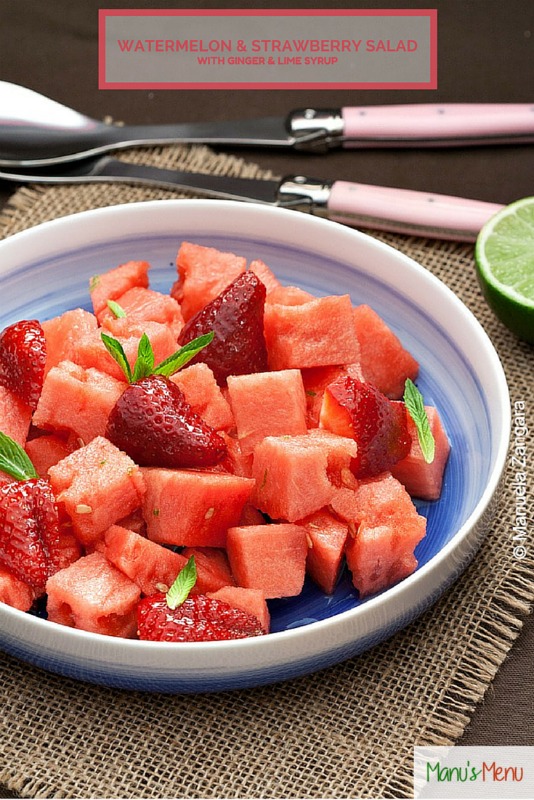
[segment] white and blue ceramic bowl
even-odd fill
[[[455,295],[421,266],[381,242],[336,223],[277,208],[209,200],[172,200],[121,205],[64,217],[20,233],[0,243],[0,329],[21,318],[47,319],[77,305],[89,308],[88,278],[130,259],[145,259],[152,264],[152,288],[168,292],[175,278],[174,260],[180,243],[186,239],[264,261],[286,283],[298,285],[317,295],[349,293],[355,303],[368,303],[384,318],[422,365],[418,383],[427,403],[437,405],[452,445],[440,501],[417,504],[428,519],[428,534],[415,551],[420,565],[412,576],[390,589],[361,603],[346,574],[330,598],[310,584],[299,598],[271,602],[273,632],[266,637],[217,643],[175,644],[123,640],[70,629],[0,604],[0,648],[30,663],[67,676],[115,687],[167,692],[196,692],[248,687],[289,679],[320,669],[359,654],[393,634],[427,609],[464,569],[475,554],[490,523],[505,462],[510,428],[509,394],[500,361],[483,329]]]

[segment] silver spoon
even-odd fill
[[[321,153],[339,147],[351,149],[399,147],[403,148],[471,146],[534,142],[534,104],[432,104],[295,109],[286,116],[230,121],[157,125],[112,125],[97,121],[29,89],[0,80],[0,167],[35,167],[74,161],[131,146],[202,143],[215,146],[260,147]]]
[[[0,166],[12,167],[39,166],[69,162],[127,147],[184,143],[200,143],[223,146],[292,147],[313,148],[316,142],[323,150],[327,145],[324,123],[312,120],[294,131],[284,118],[278,117],[210,123],[139,125],[114,125],[97,121],[32,90],[12,83],[0,81]]]

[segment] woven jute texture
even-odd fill
[[[412,796],[412,746],[453,743],[458,739],[517,636],[534,597],[534,561],[529,554],[521,560],[514,555],[511,531],[517,509],[511,451],[497,520],[472,565],[430,611],[393,638],[364,655],[318,673],[283,684],[212,695],[178,696],[146,695],[83,684],[47,673],[1,655],[0,783],[26,797],[176,798],[363,798]],[[524,413],[534,430],[532,399],[534,361],[532,348],[517,341],[485,307],[475,280],[472,246],[383,234],[378,237],[417,260],[451,287],[478,318],[494,342],[507,374],[513,404],[524,403]],[[166,191],[120,186],[96,185],[83,187],[22,188],[2,217],[0,233],[4,237],[49,219],[95,207],[177,196]],[[128,153],[129,160],[214,173],[269,178],[254,165],[233,157],[216,155],[205,147],[175,148]],[[529,439],[529,486],[533,486],[534,453]]]

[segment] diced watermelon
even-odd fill
[[[307,572],[317,585],[327,594],[333,593],[342,567],[346,543],[348,535],[348,524],[337,519],[327,509],[323,509],[298,522],[298,524],[305,528],[308,537]]]
[[[180,307],[177,301],[168,295],[141,286],[137,286],[130,289],[118,297],[116,301],[124,311],[127,319],[139,322],[152,321],[169,326],[172,330],[176,341],[182,329],[184,322]],[[103,313],[101,320],[102,327],[109,329],[114,336],[116,317],[112,311],[109,309]]]
[[[389,524],[373,527],[361,526],[358,531],[356,537],[350,539],[346,549],[347,563],[352,575],[354,585],[359,591],[361,598],[369,596],[392,586],[412,573],[417,568],[417,561],[413,555],[399,550],[399,545],[394,526]]]
[[[266,303],[273,304],[279,304],[285,306],[296,306],[305,304],[316,299],[315,296],[296,286],[284,286],[280,285],[274,288],[267,294]]]
[[[140,597],[139,587],[105,558],[101,553],[96,552],[79,559],[68,567],[57,572],[47,582],[46,590],[48,596],[47,607],[48,619],[53,622],[91,632],[118,637],[130,638],[134,637],[137,629],[136,618],[136,607]]]
[[[117,522],[118,526],[125,528],[141,535],[146,536],[146,526],[141,507]]]
[[[0,430],[21,445],[24,446],[29,432],[32,415],[32,409],[28,406],[12,391],[0,385]]]
[[[65,360],[73,361],[78,341],[86,335],[96,331],[98,324],[95,315],[82,309],[78,308],[66,312],[59,316],[42,323],[42,327],[45,335],[47,356],[46,357],[45,374],[54,366]]]
[[[108,311],[107,300],[116,301],[129,290],[134,287],[148,288],[149,283],[148,272],[151,265],[145,261],[130,261],[99,275],[95,275],[90,281],[90,293],[95,315],[100,323]]]
[[[318,298],[300,305],[291,306],[276,304],[265,305],[264,326],[270,368],[275,370],[349,364],[359,361],[359,346],[354,329],[352,304],[348,295]]]
[[[349,516],[349,530],[352,535],[347,538],[346,551],[347,563],[353,578],[353,583],[363,597],[389,587],[409,574],[416,568],[417,562],[414,556],[414,549],[425,535],[426,519],[418,513],[404,487],[390,473],[378,477],[360,481],[353,493],[352,508],[347,504],[341,509],[334,499],[332,507],[336,514]]]
[[[70,520],[68,524],[61,524],[59,530],[58,557],[57,561],[59,570],[65,568],[77,560],[82,556],[82,547],[78,539],[73,532]]]
[[[141,506],[145,488],[144,479],[138,466],[124,453],[103,437],[97,437],[88,444],[69,455],[49,470],[50,481],[58,503],[65,510],[72,522],[74,532],[83,544],[90,544],[102,537],[105,531],[123,517]]]
[[[220,472],[185,470],[172,470],[156,468],[144,468],[143,473],[147,488],[142,510],[147,524],[147,536],[158,543],[181,546],[224,547],[226,543],[226,532],[229,526],[237,525],[244,506],[249,500],[254,484],[254,480]]]
[[[244,507],[239,522],[239,526],[268,524],[262,513],[254,506],[250,503],[246,503]]]
[[[240,446],[243,453],[248,454],[252,452],[258,443],[268,436],[295,435],[306,434],[306,398],[300,370],[281,370],[277,372],[268,372],[228,377],[228,392],[235,421]]]
[[[213,592],[224,587],[231,586],[235,586],[235,581],[230,569],[228,558],[225,550],[217,548],[203,547],[187,547],[182,552],[182,556],[187,560],[193,556],[195,560],[197,575],[197,580],[191,592],[193,594]]]
[[[252,476],[252,464],[253,458],[252,454],[244,454],[241,449],[239,442],[236,438],[221,431],[221,435],[227,447],[227,456],[214,470],[228,472],[237,476],[251,478]]]
[[[26,442],[25,450],[33,464],[39,476],[46,478],[48,475],[48,469],[56,464],[68,455],[75,449],[69,441],[55,434],[51,434],[37,437]]]
[[[0,563],[0,602],[4,603],[23,612],[27,612],[32,606],[35,599],[35,593],[32,588],[14,575],[4,566]]]
[[[139,342],[144,332],[148,337],[154,351],[156,365],[178,350],[178,345],[170,327],[156,322],[141,322],[122,318],[115,320],[116,338],[122,345],[132,370],[137,357]],[[73,361],[87,369],[92,367],[113,377],[118,380],[124,380],[124,374],[114,359],[108,352],[101,338],[101,331],[97,330],[81,337],[76,346]]]
[[[228,529],[227,550],[232,572],[240,587],[262,590],[266,598],[289,597],[298,595],[302,590],[304,582],[306,561],[308,549],[306,531],[302,526],[286,523],[268,525],[236,527]]]
[[[353,317],[356,334],[360,347],[360,362],[364,380],[374,385],[385,395],[392,399],[400,399],[403,395],[406,378],[414,380],[417,376],[419,367],[418,363],[408,351],[404,348],[399,339],[377,313],[367,305],[361,305],[354,308]]]
[[[343,484],[344,471],[350,472],[350,464],[357,451],[355,442],[321,430],[312,430],[307,436],[267,437],[255,448],[252,474],[256,481],[253,497],[254,504],[272,518],[295,522],[317,511],[330,503],[336,494],[337,488]]]
[[[425,460],[419,443],[416,426],[410,415],[407,413],[408,429],[412,438],[412,444],[411,449],[407,456],[392,467],[391,472],[405,487],[411,496],[427,500],[437,500],[441,493],[445,467],[450,453],[450,444],[443,426],[438,412],[435,407],[425,406],[431,432],[435,441],[435,452],[433,461],[429,464]]]
[[[261,259],[255,259],[249,263],[249,270],[255,274],[262,282],[266,288],[267,295],[281,286],[281,284],[272,271]]]
[[[108,417],[111,410],[125,389],[127,384],[93,368],[86,369],[69,361],[64,361],[50,370],[45,379],[42,392],[33,419],[34,424],[43,429],[51,429],[55,431],[73,431],[85,444],[98,436],[104,436]]]
[[[104,534],[105,548],[104,552],[107,559],[129,578],[137,584],[144,595],[150,595],[160,591],[167,591],[187,562],[185,557],[132,531],[117,525],[113,525]]]
[[[176,384],[183,391],[186,400],[197,413],[212,427],[216,430],[230,430],[234,425],[234,418],[229,404],[216,381],[212,371],[205,363],[201,362],[186,367],[178,372],[171,376],[170,380]]]
[[[266,600],[263,591],[255,589],[250,589],[234,586],[226,586],[216,591],[207,593],[209,596],[227,603],[231,606],[242,610],[254,615],[259,621],[265,634],[269,633],[270,627],[270,615]]]
[[[176,263],[178,274],[178,278],[171,290],[171,296],[175,298],[180,305],[184,319],[187,321],[209,302],[213,299],[246,269],[246,259],[231,253],[222,252],[217,249],[183,241],[178,252]]]

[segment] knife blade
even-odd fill
[[[216,147],[243,147],[285,149],[322,153],[334,148],[447,147],[534,142],[534,104],[453,104],[419,104],[295,109],[286,116],[244,120],[156,125],[111,125],[93,119],[24,87],[0,81],[0,166],[33,166],[70,161],[129,147],[177,143],[210,145]]]
[[[288,175],[279,180],[266,180],[214,175],[156,168],[102,156],[72,163],[38,169],[0,170],[0,179],[16,182],[50,184],[71,184],[93,182],[121,182],[162,187],[168,189],[181,189],[205,196],[274,205],[316,214],[353,227],[360,227],[460,241],[473,242],[485,222],[503,206],[496,204],[446,195],[343,181],[332,181],[298,175]]]

